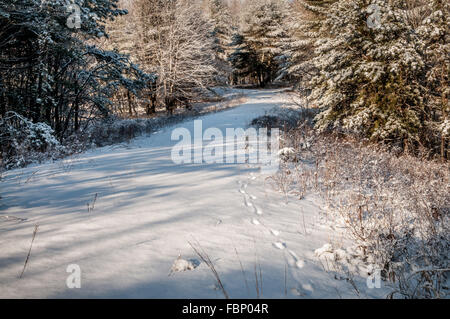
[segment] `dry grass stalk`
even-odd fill
[[[25,261],[23,269],[19,277],[20,278],[22,278],[25,272],[29,259],[31,254],[32,248],[36,235],[38,231],[39,225],[35,225],[35,227],[33,233],[32,239],[28,253]]]
[[[214,265],[209,256],[204,250],[198,242],[197,241],[198,248],[194,246],[191,242],[188,242],[194,251],[199,257],[209,268],[213,274],[219,287],[223,294],[226,299],[229,299],[229,296],[224,287],[221,280],[219,275]]]

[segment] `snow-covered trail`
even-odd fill
[[[231,298],[256,298],[255,263],[261,269],[262,295],[268,298],[295,298],[356,297],[348,282],[334,280],[314,255],[314,250],[333,239],[339,241],[339,236],[321,224],[319,210],[320,199],[310,196],[301,201],[291,200],[286,204],[283,196],[265,184],[265,176],[260,174],[258,168],[245,165],[175,165],[171,159],[171,149],[176,142],[171,141],[172,126],[150,136],[135,139],[131,143],[96,149],[63,161],[39,165],[7,172],[1,185],[0,216],[0,298],[222,298],[211,272],[204,263],[194,270],[168,275],[172,265],[179,255],[186,259],[197,258],[188,242],[198,242],[210,256]],[[224,132],[227,127],[246,127],[252,119],[285,102],[285,94],[278,90],[257,90],[248,92],[248,99],[243,105],[224,112],[202,116],[203,128],[218,127]],[[66,286],[67,266],[75,263],[81,267],[81,289],[70,289]],[[19,279],[36,223],[39,227],[25,274]],[[193,120],[176,125],[193,131]]]

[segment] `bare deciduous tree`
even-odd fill
[[[159,101],[165,105],[168,112],[172,113],[177,103],[182,103],[189,107],[189,101],[201,95],[212,82],[216,70],[214,65],[213,46],[212,39],[208,36],[209,24],[203,20],[200,6],[195,2],[183,0],[164,1],[158,0],[138,0],[135,4],[135,10],[138,16],[136,38],[138,61],[144,68],[158,74],[157,91]]]

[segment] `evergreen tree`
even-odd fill
[[[213,40],[209,35],[210,25],[203,17],[200,4],[185,0],[137,0],[135,9],[138,16],[138,24],[135,43],[139,45],[137,49],[137,59],[146,72],[157,73],[158,79],[156,85],[156,91],[159,103],[164,105],[171,115],[176,105],[182,103],[189,108],[189,101],[206,93],[208,86],[214,83],[217,72],[214,59]]]
[[[259,72],[264,67],[260,65],[256,51],[252,48],[249,45],[245,40],[244,36],[237,33],[233,35],[231,45],[233,51],[229,58],[229,60],[233,68],[233,84],[241,84],[247,82],[253,82],[260,78]]]
[[[450,5],[449,1],[434,0],[432,1],[421,1],[414,7],[407,10],[415,14],[408,15],[410,24],[414,27],[420,39],[419,46],[421,54],[424,58],[427,72],[426,75],[426,88],[428,104],[430,109],[425,120],[425,124],[427,128],[426,137],[426,143],[433,146],[436,153],[440,153],[442,158],[449,158],[450,119],[449,116],[450,111],[449,98],[450,94],[449,77],[450,53],[450,42],[448,29],[450,12]]]
[[[279,58],[282,57],[282,49],[279,45],[282,38],[287,37],[287,32],[283,25],[288,13],[288,5],[286,1],[282,0],[259,0],[246,3],[243,26],[240,37],[235,37],[234,45],[236,49],[232,60],[243,62],[246,56],[251,58],[249,65],[239,69],[239,65],[235,65],[238,74],[250,74],[258,85],[263,86],[275,80],[277,74],[280,66]]]
[[[224,0],[208,0],[208,7],[207,16],[212,26],[212,35],[214,38],[214,50],[220,59],[224,61],[228,58],[227,51],[229,46],[232,33],[231,19],[231,15],[228,7],[224,2]]]
[[[407,18],[407,9],[402,1],[382,1],[351,0],[335,2],[331,5],[319,30],[320,37],[316,42],[316,56],[312,61],[319,72],[311,80],[312,94],[309,98],[324,110],[317,116],[317,127],[321,130],[336,128],[358,133],[373,140],[394,143],[401,147],[424,145],[425,139],[426,121],[431,113],[425,78],[429,67],[420,49],[422,40]],[[376,24],[370,23],[375,14],[377,19]]]

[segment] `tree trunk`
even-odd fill
[[[172,97],[165,97],[165,103],[166,109],[169,115],[173,115],[173,113],[175,105],[175,99]]]
[[[151,95],[150,98],[150,103],[147,104],[146,108],[146,112],[148,116],[149,116],[156,113],[156,95]]]
[[[129,111],[129,115],[132,116],[133,116],[133,112],[132,103],[130,92],[131,91],[127,90],[127,96]]]
[[[75,102],[74,113],[74,128],[75,132],[78,132],[79,128],[79,105],[78,98]]]

